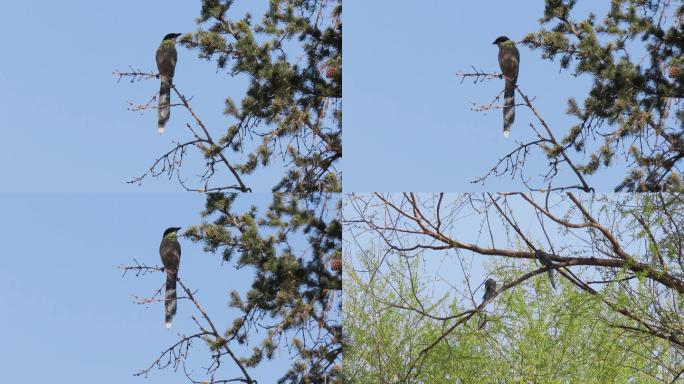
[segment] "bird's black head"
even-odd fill
[[[164,36],[163,40],[171,40],[176,38],[182,35],[180,34],[182,33],[170,33]]]
[[[182,228],[183,227],[170,227],[165,230],[163,235],[164,237],[169,234],[172,233],[176,232]]]
[[[497,44],[505,42],[511,40],[507,37],[505,36],[501,36],[497,38],[492,44]]]

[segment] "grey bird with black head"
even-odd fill
[[[540,249],[535,250],[535,257],[545,266],[552,267],[553,263],[548,254]],[[554,269],[549,269],[547,272],[551,284],[554,290],[556,289],[555,275],[553,274],[555,273]]]
[[[483,301],[486,301],[492,298],[496,289],[496,282],[495,280],[490,278],[486,280],[485,285],[485,292],[483,296]]]
[[[165,230],[162,239],[159,250],[162,262],[167,275],[165,291],[165,322],[166,328],[170,328],[177,309],[176,281],[178,273],[181,253],[181,249],[177,237],[177,232],[182,227],[170,227]]]
[[[485,287],[485,291],[483,297],[483,304],[485,303],[493,297],[496,290],[496,286],[497,284],[495,280],[490,278],[485,281],[484,285]],[[478,325],[478,329],[483,329],[486,325],[487,321],[486,314],[480,314]]]
[[[519,52],[514,42],[505,36],[500,36],[492,43],[498,46],[499,50],[498,59],[501,70],[505,78],[504,103],[503,113],[504,117],[504,137],[508,137],[510,133],[510,129],[515,119],[515,89],[517,82],[519,69],[520,57]]]
[[[159,134],[164,134],[165,126],[170,117],[170,90],[175,70],[177,59],[177,52],[175,47],[176,39],[182,34],[178,33],[170,33],[165,36],[156,52],[156,61],[159,73],[161,83],[160,87],[158,111],[158,130]]]

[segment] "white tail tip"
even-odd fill
[[[169,329],[171,328],[172,323],[170,322],[166,322],[165,325],[166,328]]]
[[[510,133],[510,131],[504,131],[503,134],[505,138],[508,138]]]
[[[158,126],[158,132],[160,135],[164,133],[165,129],[165,127],[163,126]]]

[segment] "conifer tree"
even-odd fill
[[[529,190],[538,191],[575,189],[587,192],[595,190],[588,176],[608,173],[607,168],[624,169],[624,174],[611,183],[616,191],[679,191],[684,188],[680,163],[684,156],[684,6],[681,1],[643,0],[612,0],[607,12],[599,18],[594,12],[581,19],[575,10],[576,0],[546,0],[539,30],[525,36],[519,46],[526,46],[532,50],[525,60],[545,59],[558,62],[562,73],[589,80],[593,83],[583,100],[569,98],[566,112],[571,117],[566,124],[553,124],[543,116],[549,112],[534,106],[534,95],[527,95],[524,83],[518,82],[516,92],[523,98],[518,108],[525,107],[531,111],[533,117],[528,126],[532,128],[534,138],[521,140],[514,149],[501,157],[487,173],[473,182],[482,182],[493,176],[509,175],[519,178]],[[531,177],[525,172],[531,163],[538,167],[539,161],[529,161],[536,148],[548,161],[540,176]],[[472,73],[459,72],[459,76],[473,78],[477,81],[498,79],[500,74],[476,70]],[[478,111],[489,111],[496,104],[478,105]],[[588,3],[589,8],[600,4]]]
[[[203,245],[207,253],[220,253],[222,260],[254,273],[255,278],[244,297],[233,291],[225,300],[242,314],[229,324],[218,324],[193,293],[191,276],[178,281],[179,300],[189,300],[195,307],[194,319],[199,330],[180,334],[180,339],[138,375],[148,375],[153,368],[184,368],[193,340],[201,339],[210,347],[209,364],[204,373],[208,382],[236,382],[256,383],[252,368],[269,365],[269,359],[287,358],[291,366],[280,374],[280,383],[341,383],[342,336],[341,319],[341,228],[339,216],[341,205],[341,172],[338,167],[342,154],[341,128],[342,104],[342,0],[263,0],[266,9],[258,20],[250,13],[238,15],[234,0],[202,0],[197,30],[177,39],[180,45],[198,54],[199,59],[216,62],[218,76],[240,76],[248,79],[248,86],[241,100],[225,99],[225,123],[223,127],[209,126],[197,112],[184,92],[196,92],[192,85],[179,82],[171,85],[172,107],[178,108],[169,124],[185,126],[185,139],[176,139],[173,148],[159,157],[146,172],[130,182],[141,184],[149,177],[167,176],[187,191],[202,193],[206,200],[202,222],[178,234]],[[233,204],[238,200],[250,202],[252,188],[248,177],[259,168],[284,169],[266,190],[254,190],[272,196],[269,207],[256,206],[240,213]],[[156,73],[135,70],[115,74],[135,80],[156,79]],[[140,274],[159,272],[161,268],[137,263],[122,269]],[[192,152],[204,157],[203,165],[185,160]],[[153,103],[135,105],[135,110],[153,108]],[[191,59],[186,49],[180,63]],[[252,349],[250,353],[237,353],[246,346]],[[178,128],[167,133],[182,137]],[[197,382],[197,376],[186,373],[189,380]]]
[[[572,12],[577,0],[547,0],[540,30],[525,37],[524,43],[533,49],[541,51],[543,59],[558,59],[562,69],[572,69],[574,75],[589,75],[594,82],[586,98],[582,102],[569,98],[568,114],[578,120],[561,141],[563,148],[584,152],[587,142],[595,138],[602,138],[600,145],[579,168],[584,174],[593,174],[601,168],[610,167],[617,157],[624,156],[629,159],[630,173],[615,187],[616,191],[657,191],[682,189],[682,175],[677,166],[684,155],[684,15],[684,4],[680,1],[640,0],[612,0],[609,12],[600,21],[593,13],[584,19],[575,19]],[[560,156],[558,149],[550,149],[549,156]]]

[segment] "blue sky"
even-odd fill
[[[344,87],[345,191],[507,191],[524,189],[520,181],[505,177],[491,180],[484,186],[469,183],[494,166],[497,159],[513,149],[516,140],[529,139],[534,134],[528,124],[533,121],[532,113],[521,107],[517,108],[516,119],[509,140],[502,137],[502,113],[500,109],[484,114],[470,110],[471,102],[488,105],[503,88],[503,81],[498,79],[476,84],[455,76],[458,71],[471,71],[471,66],[490,72],[499,72],[497,58],[498,48],[491,43],[501,34],[519,42],[525,34],[539,29],[538,19],[543,15],[544,1],[469,1],[428,0],[400,4],[388,1],[349,1],[345,3]],[[539,52],[520,47],[521,63],[518,84],[530,97],[559,138],[576,122],[565,115],[568,95],[582,96],[590,87],[590,79],[585,76],[576,78],[567,72],[560,72],[558,63],[542,60]],[[600,191],[611,191],[624,177],[623,171],[616,169],[588,179]],[[601,15],[610,3],[590,1],[578,3],[576,16],[586,16],[587,7]],[[545,173],[546,160],[541,157],[532,157],[529,177]]]
[[[147,381],[132,374],[151,364],[162,350],[176,342],[178,331],[189,335],[196,327],[189,316],[198,314],[189,302],[180,299],[177,317],[170,331],[164,327],[162,303],[156,302],[146,306],[133,304],[133,296],[149,297],[164,284],[164,276],[158,273],[137,277],[129,273],[124,278],[117,265],[131,264],[133,259],[149,265],[159,265],[158,247],[164,228],[171,226],[185,227],[201,222],[198,213],[205,205],[202,199],[190,194],[86,194],[22,195],[0,194],[0,241],[2,245],[0,261],[0,328],[4,333],[0,357],[3,364],[3,382],[21,382],[90,383],[95,376],[99,383],[164,383],[185,381],[182,372],[153,370]],[[181,238],[182,254],[180,278],[196,292],[196,296],[218,326],[224,329],[239,313],[227,306],[229,292],[234,289],[243,294],[251,284],[254,272],[247,267],[236,271],[232,262],[222,264],[220,256],[204,253],[200,245]],[[250,373],[260,382],[273,383],[284,371],[290,360],[285,351],[282,359],[266,363]],[[208,364],[208,351],[202,343],[196,343],[191,351],[191,365],[197,373]],[[235,208],[243,211],[253,204],[263,208],[271,201],[270,194],[252,194],[237,201]],[[236,372],[231,364],[226,364],[228,374]]]

